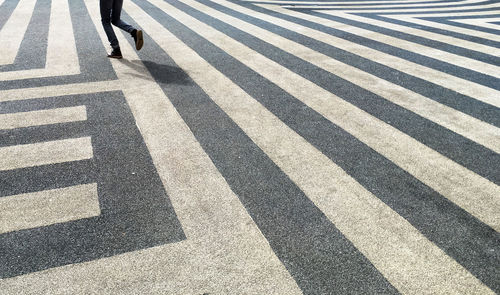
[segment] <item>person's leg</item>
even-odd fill
[[[113,3],[111,19],[112,24],[129,33],[130,33],[134,40],[136,47],[137,51],[141,49],[143,45],[143,34],[141,30],[137,30],[132,26],[121,20],[121,11],[123,4],[123,0],[114,0]]]
[[[113,6],[113,0],[100,0],[100,5],[101,21],[105,32],[112,48],[115,49],[119,48],[119,43],[117,38],[111,25],[112,17],[111,17]]]
[[[135,30],[135,28],[121,20],[121,12],[123,4],[123,0],[114,0],[113,2],[111,16],[111,23],[114,25],[127,32],[130,33]]]

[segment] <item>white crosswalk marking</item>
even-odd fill
[[[39,69],[33,69],[16,71],[0,72],[0,81],[16,80],[66,75],[74,75],[80,73],[80,69],[73,31],[69,8],[67,0],[53,0],[51,7],[51,11],[48,40],[48,44],[45,68]],[[3,42],[9,43],[14,42],[13,38],[11,37]],[[19,47],[18,45],[16,52]]]
[[[408,34],[421,37],[432,40],[444,42],[468,49],[493,55],[494,56],[500,56],[500,54],[496,48],[460,39],[418,29],[408,28],[410,27],[394,24],[389,24],[386,22],[363,18],[340,12],[327,12],[325,13],[367,23],[398,31],[403,31]],[[403,40],[394,38],[389,38],[386,42],[392,45],[394,44],[403,45],[407,43]],[[424,52],[429,49],[422,47],[417,47],[412,50],[418,51],[422,50]],[[489,74],[495,74],[499,70],[497,66]],[[448,62],[452,61],[452,58],[449,59],[441,59]],[[463,57],[459,58],[470,62],[470,60]],[[428,56],[440,56],[438,52],[433,55]],[[400,48],[409,48],[407,45]],[[443,58],[447,55],[442,54]],[[462,64],[470,64],[465,62]],[[480,66],[477,67],[479,70]]]
[[[422,294],[495,294],[499,292],[500,177],[500,68],[498,2],[481,0],[313,1],[241,0],[125,0],[121,19],[144,30],[145,47],[137,53],[129,33],[116,31],[124,59],[108,59],[105,54],[109,44],[101,22],[99,3],[92,0],[50,0],[50,20],[41,27],[32,24],[45,13],[37,0],[0,0],[8,9],[0,12],[0,131],[0,285],[1,294],[135,293],[162,294],[331,294],[339,293]],[[38,31],[43,42],[31,52],[21,47]],[[41,62],[29,69],[29,60],[45,57],[45,66]]]
[[[38,143],[5,147],[0,147],[0,170],[7,170],[57,163],[69,161],[74,161],[92,158],[93,154],[92,152],[91,139],[88,137],[81,137],[83,138],[68,139]]]
[[[138,80],[127,74],[130,70],[126,64],[116,60],[113,65],[120,79],[131,86],[123,92],[130,105],[147,144],[152,152],[153,159],[161,170],[159,171],[185,231],[188,241],[179,247],[191,248],[190,259],[184,262],[174,260],[178,247],[174,246],[173,252],[175,256],[167,255],[163,258],[166,263],[194,280],[199,272],[211,272],[210,265],[215,264],[226,272],[209,274],[214,281],[224,280],[230,289],[243,288],[254,294],[262,293],[274,287],[280,288],[274,292],[290,294],[297,293],[297,288],[274,255],[262,235],[254,225],[237,198],[224,181],[183,122],[172,105],[168,104],[162,91],[153,81]],[[203,287],[194,282],[190,286],[186,286],[183,292],[192,293]],[[99,20],[97,8],[86,4],[95,23]],[[123,51],[133,56],[133,49],[122,39]],[[143,94],[147,88],[149,100],[143,101]],[[234,268],[244,271],[245,275],[234,273]],[[251,268],[259,266],[259,273],[253,273]],[[105,44],[105,35],[96,23]],[[218,255],[222,250],[225,256],[222,260]],[[145,75],[149,76],[144,67],[139,65]],[[182,155],[175,153],[176,150],[183,150]],[[234,274],[224,278],[219,275]],[[249,281],[247,276],[257,276]],[[221,235],[228,238],[220,239]],[[179,275],[170,274],[175,278]],[[192,200],[187,204],[186,199]]]
[[[26,127],[60,123],[78,121],[83,121],[87,120],[85,106],[79,106],[77,107],[59,108],[55,109],[26,112],[7,114],[0,114],[0,129],[12,129]]]
[[[129,87],[130,86],[119,81],[100,81],[98,82],[52,85],[53,86],[41,87],[27,88],[4,90],[0,90],[0,102],[14,101],[24,99],[28,99],[41,98],[55,96],[71,95],[110,91],[114,91]]]
[[[59,189],[16,195],[0,198],[0,234],[12,231],[49,225],[56,223],[60,223],[78,219],[100,215],[96,184],[88,184]]]
[[[315,30],[262,13],[254,12],[250,10],[226,1],[221,3],[228,7],[273,23],[285,28],[292,28],[296,31],[320,41],[356,54],[363,57],[374,60],[377,62],[406,73],[422,78],[426,80],[487,103],[500,107],[499,91],[456,77],[452,75],[423,66],[395,56],[390,55],[356,43],[346,40]],[[350,32],[350,26],[342,26],[336,23],[310,15],[300,13],[277,8],[273,8],[281,13],[321,24],[329,25],[337,29],[341,29],[346,32]]]
[[[411,13],[410,15],[413,17],[423,18],[428,17],[453,17],[474,16],[485,17],[491,15],[497,15],[498,13],[495,9],[489,10],[475,11],[474,9],[470,11],[464,10],[460,10],[456,12],[450,12],[454,9],[450,9],[450,11],[447,11],[441,12],[437,14],[436,13],[422,12]],[[383,15],[389,17],[393,14],[388,14],[389,15]],[[400,15],[398,14],[394,14],[395,15]]]
[[[398,9],[399,6],[393,6],[395,9],[385,10],[374,8],[369,12],[391,13],[396,12],[407,12],[410,10],[420,13],[425,13],[425,9],[424,11],[420,6],[412,9],[411,7],[409,8],[402,7],[402,9]],[[498,9],[500,6],[496,2],[491,4],[474,6],[467,6],[463,8],[458,7],[455,9],[472,10],[480,8],[485,9]],[[433,11],[448,11],[451,9],[448,7],[436,7],[431,9]],[[362,10],[354,8],[351,10],[345,10],[345,12],[354,13],[359,13],[366,12],[366,10]],[[289,8],[309,8],[311,7],[297,5],[292,7],[288,6],[283,6]],[[340,7],[331,6],[329,5],[322,7],[328,9],[334,9]],[[462,3],[466,1],[461,1]],[[478,4],[482,2],[481,0]]]
[[[395,8],[399,8],[410,9],[416,7],[420,7],[425,6],[431,8],[435,6],[443,6],[443,3],[425,3],[427,4],[419,3],[404,3],[402,4],[382,3],[376,6],[369,6],[364,3],[359,3],[359,4],[346,7],[353,10],[361,8],[362,9],[369,9],[375,11],[379,9]],[[318,4],[325,8],[332,9],[346,8],[345,6],[337,5],[338,3],[333,2],[327,3],[321,2],[317,2],[313,4]],[[465,1],[461,1],[460,4],[471,4],[483,2],[485,0],[469,0]],[[299,3],[294,5],[294,6],[298,8],[305,7],[307,8],[309,6],[301,6],[301,4],[307,4],[305,3]],[[288,6],[288,0],[286,4]]]
[[[243,45],[229,39],[223,34],[177,10],[173,7],[165,3],[154,3],[169,12],[181,22],[188,23],[193,28],[210,41],[216,44],[239,60],[314,109],[330,120],[373,148],[445,196],[497,230],[500,230],[500,225],[496,209],[500,207],[500,201],[497,197],[500,193],[500,187],[458,165],[410,137],[351,105],[314,84],[249,49]],[[451,173],[451,178],[443,179],[435,175]],[[358,126],[365,126],[361,130]]]
[[[368,90],[407,108],[432,121],[436,122],[495,151],[500,153],[500,129],[494,127],[464,114],[442,105],[415,93],[410,92],[406,88],[393,84],[362,71],[356,68],[329,58],[325,55],[318,53],[311,49],[267,31],[229,16],[225,15],[214,10],[190,1],[185,1],[190,5],[222,20],[267,42],[285,50],[317,66],[358,85],[361,85]],[[418,101],[418,105],[412,103]],[[484,136],[484,138],[479,138],[479,136]]]
[[[489,292],[484,286],[464,270],[459,270],[459,267],[431,243],[415,243],[415,241],[426,241],[412,227],[390,209],[364,189],[337,166],[282,123],[259,104],[220,73],[219,73],[157,23],[148,21],[147,15],[136,6],[127,3],[127,10],[134,19],[141,20],[140,25],[149,32],[154,40],[183,68],[191,74],[193,78],[228,115],[280,166],[329,217],[349,239],[353,240],[355,244],[400,291],[416,294],[420,291],[447,290],[451,292],[464,292],[472,286],[479,292]],[[463,286],[450,285],[450,280],[442,278],[456,276],[464,280]],[[401,280],[403,274],[420,278],[427,277],[422,280]],[[176,10],[171,7],[162,7],[174,15]],[[417,265],[417,255],[426,256]],[[153,4],[161,6],[164,2],[152,0]],[[446,275],[441,277],[442,272],[450,272]],[[183,23],[191,25],[185,18]],[[333,204],[336,210],[331,210]]]
[[[455,20],[455,22],[458,22],[471,25],[478,26],[495,30],[500,30],[500,25],[489,22],[500,22],[500,18],[496,17],[497,18],[493,18],[473,19],[465,19]],[[497,36],[496,40],[500,40],[500,38]]]
[[[338,5],[342,4],[346,5],[377,4],[385,5],[394,4],[394,1],[347,1],[345,2],[339,1],[284,1],[280,0],[276,1],[272,0],[243,0],[246,2],[257,3],[261,3],[263,2],[271,4],[281,4],[294,5],[305,4],[328,5]],[[421,3],[423,0],[402,0],[397,3],[411,4],[416,3]],[[430,1],[424,1],[427,2],[439,2],[439,0],[432,0]]]
[[[499,72],[499,67],[488,64],[469,58],[459,56],[455,54],[446,52],[438,49],[425,46],[401,39],[383,34],[351,26],[347,27],[338,22],[328,21],[331,26],[361,36],[409,51],[414,51],[421,55],[429,57],[455,65],[471,69],[481,73],[495,76]],[[367,20],[365,18],[352,14],[348,14],[344,12],[330,11],[325,11],[324,13],[362,22]],[[384,27],[394,27],[397,25],[388,24],[384,23]],[[491,52],[495,49],[489,47],[485,50]],[[371,23],[375,25],[380,23],[375,20]]]
[[[0,54],[0,65],[8,64],[12,64],[14,61],[27,28],[37,0],[22,0],[18,5],[8,21],[0,31],[0,44],[2,44],[2,54]]]
[[[412,15],[411,16],[405,15],[386,15],[384,16],[398,20],[402,20],[406,22],[411,22],[416,24],[438,28],[454,32],[465,34],[471,36],[477,36],[477,30],[474,30],[435,22],[419,18],[426,16]],[[482,38],[500,42],[500,36],[498,35],[485,32],[481,32],[480,37]],[[447,38],[445,36],[437,34],[428,33],[423,35],[429,38],[427,34],[431,34],[435,36],[441,41],[441,37]],[[466,22],[466,20],[454,20],[460,22]],[[499,55],[499,53],[489,52],[497,56]],[[493,18],[487,18],[490,19],[495,19]]]

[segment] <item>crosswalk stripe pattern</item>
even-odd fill
[[[6,197],[0,199],[0,212],[2,212],[2,219],[0,223],[0,233],[44,226],[56,223],[66,222],[72,220],[98,216],[100,212],[97,195],[97,188],[96,184],[86,184],[61,189],[49,190]]]
[[[1,59],[0,60],[1,65],[13,63],[15,57],[23,38],[25,32],[28,26],[29,21],[31,17],[36,0],[27,0],[25,1],[21,1],[12,15],[9,19],[4,28],[0,33],[0,41],[4,44],[6,44],[6,48],[3,50]]]
[[[0,56],[0,261],[0,289],[9,294],[46,292],[56,294],[72,291],[127,293],[148,289],[148,293],[211,294],[319,294],[372,293],[394,294],[500,294],[500,3],[482,0],[289,1],[285,0],[125,0],[122,18],[145,31],[145,47],[136,54],[130,37],[118,34],[125,60],[106,59],[107,39],[101,26],[98,2],[89,0],[0,0],[0,43],[4,44]]]

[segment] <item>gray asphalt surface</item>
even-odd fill
[[[144,30],[145,48],[136,52],[131,36],[118,34],[124,58],[116,61],[106,57],[109,47],[100,22],[98,0],[0,0],[0,121],[0,294],[496,294],[500,290],[500,1],[291,1],[125,0],[122,20]]]

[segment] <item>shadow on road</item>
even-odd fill
[[[184,85],[191,84],[192,82],[189,77],[181,68],[157,63],[150,61],[142,61],[142,62],[149,71],[157,83],[164,84],[179,84]],[[119,60],[124,64],[130,68],[134,70],[134,72],[126,73],[132,76],[147,80],[151,80],[149,76],[144,72],[144,68],[140,64],[141,61],[135,60],[132,61],[124,59]]]

